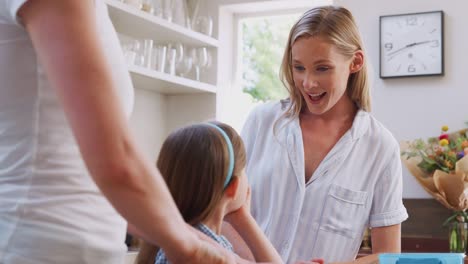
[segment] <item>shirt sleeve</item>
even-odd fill
[[[370,216],[370,227],[380,227],[393,225],[401,223],[409,217],[402,201],[402,168],[400,158],[400,151],[398,146],[396,146],[393,151],[392,155],[377,184],[374,194]]]
[[[21,22],[18,17],[17,14],[20,8],[24,3],[28,1],[29,0],[1,0],[0,3],[0,23],[21,25]]]

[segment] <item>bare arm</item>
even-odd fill
[[[229,241],[232,245],[234,249],[234,252],[241,257],[247,260],[255,261],[255,258],[252,252],[246,243],[239,234],[229,223],[225,222],[223,222],[222,229],[222,233]]]
[[[401,224],[400,224],[390,226],[371,228],[372,250],[374,254],[361,258],[349,263],[356,264],[370,264],[379,263],[378,258],[378,253],[397,253],[401,252]]]
[[[401,252],[401,223],[396,225],[388,226],[384,227],[380,227],[372,228],[371,231],[372,246],[372,250],[374,254],[381,253],[397,253]]]
[[[21,7],[19,14],[32,40],[35,49],[51,84],[56,90],[74,134],[87,167],[99,188],[121,215],[138,228],[145,239],[161,246],[173,262],[187,263],[187,257],[199,256],[200,242],[196,235],[187,228],[171,197],[163,179],[152,163],[143,157],[131,136],[128,124],[115,91],[110,67],[106,62],[96,29],[94,0],[67,0],[63,1],[49,0],[30,0]],[[190,263],[198,263],[192,257]],[[233,258],[228,255],[222,258]]]
[[[235,230],[229,235],[239,235],[241,239],[236,239],[237,246],[245,247],[246,244],[257,262],[280,263],[284,263],[276,250],[260,228],[250,213],[250,202],[251,196],[249,187],[245,204],[239,209],[229,214],[225,217],[225,221],[229,223]],[[250,252],[245,251],[247,257]]]
[[[257,262],[279,263],[283,263],[281,258],[273,246],[263,233],[263,232],[258,226],[253,218],[249,212],[249,217],[246,217],[243,221],[230,222],[248,246],[250,249]]]

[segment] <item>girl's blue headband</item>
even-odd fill
[[[214,124],[210,123],[207,123],[205,124],[216,129],[221,133],[225,140],[227,144],[229,156],[229,164],[227,176],[224,183],[224,188],[226,188],[230,181],[232,177],[234,166],[234,161],[235,163],[234,156],[233,146],[230,139],[224,130],[222,129],[218,126]]]

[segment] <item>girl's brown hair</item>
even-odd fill
[[[173,132],[165,141],[162,146],[157,163],[158,168],[166,182],[178,208],[186,222],[193,225],[200,223],[209,217],[221,200],[224,190],[224,183],[227,177],[230,158],[226,141],[220,131],[213,127],[203,123],[184,127]],[[240,175],[246,164],[246,156],[242,139],[232,127],[223,123],[211,122],[221,128],[228,136],[232,144],[234,153],[234,162],[233,178]],[[141,264],[153,264],[159,248],[143,241],[136,263]]]
[[[363,44],[356,24],[350,11],[345,8],[336,6],[321,6],[307,11],[296,23],[292,28],[289,35],[287,46],[284,53],[280,71],[280,76],[289,93],[290,103],[285,116],[292,117],[297,117],[302,109],[305,105],[305,101],[300,92],[295,86],[293,79],[292,62],[292,47],[296,40],[302,37],[315,37],[319,36],[324,38],[332,44],[345,56],[351,58],[357,50],[363,50]],[[371,107],[370,99],[368,74],[366,60],[360,71],[351,74],[348,81],[347,88],[347,94],[356,105],[361,109],[365,111],[370,111]]]

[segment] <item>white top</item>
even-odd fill
[[[126,231],[126,223],[103,196],[91,178],[82,160],[80,153],[54,89],[50,86],[43,69],[38,61],[30,40],[26,32],[16,19],[16,14],[19,8],[26,0],[2,0],[0,4],[0,197],[0,263],[8,264],[51,263],[105,263],[114,264],[122,262],[126,251],[124,242]],[[115,83],[126,113],[130,114],[133,104],[133,89],[115,31],[107,14],[106,6],[102,1],[96,0],[97,26],[108,61],[112,64]]]
[[[402,175],[399,148],[398,144],[389,131],[385,128],[367,112],[358,111],[352,126],[336,144],[320,164],[309,181],[305,184],[305,170],[302,134],[298,118],[281,118],[289,101],[285,101],[265,104],[258,107],[251,113],[242,131],[247,153],[247,173],[252,189],[252,214],[286,263],[314,258],[324,258],[326,262],[339,261],[349,261],[355,259],[366,227],[378,227],[399,224],[407,218],[407,213],[402,201]]]

